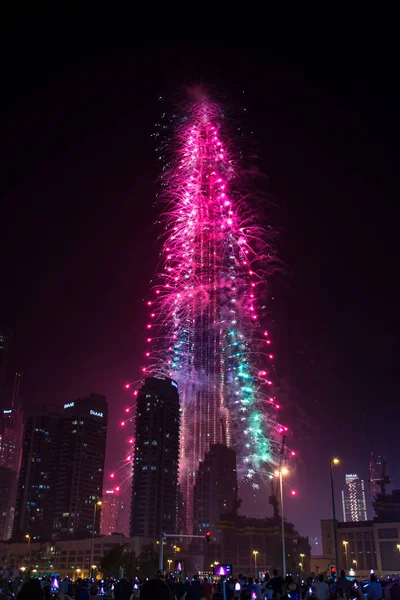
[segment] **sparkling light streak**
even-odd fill
[[[227,442],[237,449],[241,477],[258,487],[252,480],[257,475],[267,475],[276,464],[275,453],[279,437],[288,428],[276,423],[269,410],[280,408],[268,394],[274,386],[274,356],[266,346],[272,343],[262,325],[266,308],[258,298],[258,288],[265,285],[271,266],[276,264],[275,254],[251,206],[241,164],[226,133],[222,108],[204,96],[197,96],[173,124],[172,139],[160,145],[159,151],[166,164],[161,177],[162,191],[164,235],[160,273],[148,304],[151,310],[146,328],[152,330],[151,351],[146,353],[146,374],[162,377],[171,377],[177,381],[183,408],[183,423],[180,480],[187,509],[187,530],[190,530],[191,493],[198,464],[211,443],[223,442],[221,420],[224,425]]]
[[[288,427],[275,420],[280,405],[273,394],[276,385],[275,358],[267,325],[266,299],[268,279],[277,266],[276,255],[267,235],[261,226],[245,178],[241,158],[236,153],[226,130],[226,119],[222,108],[202,94],[198,94],[181,113],[159,128],[172,132],[170,137],[154,134],[159,139],[158,156],[163,163],[160,200],[163,208],[161,218],[163,229],[160,269],[146,304],[150,310],[145,324],[146,340],[141,376],[170,377],[177,381],[183,411],[181,440],[180,485],[186,508],[186,531],[191,533],[192,491],[198,464],[211,444],[223,441],[221,422],[224,426],[226,441],[237,450],[239,476],[256,491],[262,479],[269,479],[275,471],[282,436],[287,435]],[[124,385],[136,397],[140,386],[136,382]],[[120,423],[122,427],[131,421],[132,417]]]

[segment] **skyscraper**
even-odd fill
[[[66,403],[61,417],[59,458],[57,484],[57,492],[55,504],[54,538],[81,537],[88,537],[93,530],[98,534],[100,530],[100,510],[96,510],[96,503],[102,499],[108,413],[107,401],[104,396],[96,394],[90,394],[90,396]]]
[[[0,326],[0,410],[4,409],[3,404],[3,399],[4,389],[6,381],[6,365],[8,350],[9,342],[12,336],[12,331],[8,328]]]
[[[372,451],[369,467],[369,480],[371,496],[374,498],[379,494],[385,494],[386,490],[386,487],[390,484],[391,480],[386,471],[386,462],[385,457],[381,455],[377,455]]]
[[[238,507],[238,486],[236,466],[236,451],[222,444],[213,444],[205,455],[204,460],[200,462],[196,477],[194,489],[194,531],[196,535],[202,535],[209,529],[214,529],[222,514],[235,512]]]
[[[172,533],[177,532],[178,500],[178,485],[180,418],[179,396],[176,382],[169,378],[153,378],[146,378],[137,398],[136,417],[136,435],[133,474],[131,535],[158,538],[161,532]]]
[[[100,529],[101,535],[111,535],[117,531],[121,533],[117,528],[118,512],[119,512],[120,502],[117,492],[113,489],[109,489],[104,492],[102,500],[101,512]]]
[[[17,495],[13,533],[13,539],[23,541],[26,535],[30,535],[31,540],[51,540],[53,530],[55,505],[58,491],[57,484],[60,444],[61,418],[60,411],[56,408],[47,406],[35,413],[25,417],[25,426],[22,447],[22,458]]]
[[[14,392],[11,400],[8,405],[3,402],[3,407],[0,412],[0,466],[2,473],[0,480],[0,540],[7,540],[11,538],[13,525],[19,472],[21,461],[21,454],[23,430],[23,415],[20,405],[18,393],[20,376],[17,372],[15,377]]]
[[[275,252],[261,225],[247,200],[250,195],[244,168],[227,134],[229,124],[224,108],[211,100],[201,89],[190,89],[190,97],[182,115],[172,120],[175,127],[165,120],[156,136],[160,136],[159,153],[167,155],[161,178],[162,184],[164,243],[161,252],[162,266],[148,302],[149,319],[146,325],[146,335],[149,351],[145,355],[149,362],[141,369],[146,375],[170,377],[178,382],[183,413],[179,480],[182,502],[185,508],[185,531],[190,534],[193,530],[193,492],[198,465],[212,445],[220,442],[221,420],[224,424],[227,441],[237,452],[241,479],[257,485],[263,473],[267,476],[274,471],[276,439],[281,433],[270,413],[276,408],[274,393],[274,355],[270,353],[269,333],[264,327],[267,316],[266,305],[257,292],[267,281],[269,273],[276,268]],[[164,130],[172,131],[172,137],[162,142]]]
[[[345,488],[342,492],[343,518],[344,522],[357,521],[363,521],[367,520],[366,500],[365,496],[364,481],[360,479],[357,474],[346,474],[345,479]]]

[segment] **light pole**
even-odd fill
[[[285,467],[280,469],[280,471],[276,471],[274,475],[279,476],[280,482],[280,488],[281,510],[281,519],[282,541],[282,550],[283,572],[283,577],[287,576],[286,575],[286,555],[285,542],[284,519],[284,514],[283,491],[283,477],[281,476],[288,474],[289,471]]]
[[[346,562],[346,570],[349,570],[349,566],[348,549],[348,541],[343,540],[344,550],[345,550]]]
[[[101,501],[97,501],[94,505],[94,513],[93,522],[92,533],[91,546],[90,565],[89,576],[92,577],[93,567],[94,567],[93,563],[94,557],[94,541],[95,533],[96,519],[96,515],[97,507],[101,507],[102,506],[102,502]]]
[[[333,465],[338,465],[340,461],[337,457],[330,460],[330,467],[331,485],[332,503],[333,519],[334,535],[335,553],[336,569],[336,573],[339,574],[339,561],[338,557],[337,534],[337,526],[336,519],[335,500],[334,490],[333,469]]]
[[[259,552],[257,550],[253,550],[254,560],[255,566],[255,570],[256,576],[257,578],[257,556]]]
[[[28,573],[30,572],[31,564],[31,549],[30,551],[31,538],[30,534],[26,534],[25,537],[27,539],[28,547]]]

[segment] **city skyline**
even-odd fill
[[[271,331],[282,396],[282,417],[291,427],[298,458],[286,484],[298,490],[297,498],[286,503],[288,516],[304,534],[319,535],[318,520],[330,516],[329,461],[335,455],[342,460],[335,472],[338,508],[344,474],[355,472],[367,482],[371,450],[386,457],[394,488],[400,487],[396,448],[398,413],[398,287],[395,275],[398,261],[397,232],[397,205],[393,205],[397,179],[398,97],[392,74],[393,58],[384,56],[381,44],[366,44],[367,34],[344,32],[338,49],[337,32],[314,45],[310,56],[301,42],[293,52],[286,46],[278,56],[259,41],[252,49],[214,42],[182,43],[146,42],[122,51],[101,47],[95,56],[86,30],[76,34],[73,47],[62,34],[49,45],[47,37],[54,29],[47,15],[14,25],[4,37],[11,59],[5,70],[4,197],[2,215],[0,320],[14,331],[9,348],[7,398],[11,397],[14,372],[22,373],[20,393],[23,410],[47,402],[62,406],[90,389],[105,394],[112,404],[106,475],[125,460],[129,446],[117,426],[124,409],[131,404],[122,386],[136,378],[143,365],[142,332],[148,322],[147,297],[152,273],[157,273],[161,243],[154,240],[155,198],[160,167],[151,134],[160,119],[160,95],[172,106],[194,81],[207,81],[221,102],[237,108],[235,128],[258,167],[250,172],[272,204],[272,224],[280,231],[279,252],[287,271],[271,281]],[[255,517],[271,513],[261,494],[243,493],[242,511]]]

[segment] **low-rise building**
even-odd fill
[[[379,494],[373,503],[376,514],[374,520],[354,522],[337,522],[337,536],[339,569],[352,570],[356,576],[368,577],[372,569],[380,575],[392,575],[400,573],[400,490],[394,490],[392,494]],[[335,564],[334,530],[333,519],[321,520],[321,526],[323,558],[328,560],[330,564]]]
[[[36,573],[58,573],[62,578],[68,576],[74,580],[78,577],[89,577],[92,537],[87,539],[44,542],[29,542],[29,538],[25,543],[0,542],[0,561],[3,569],[11,571],[32,571]],[[96,565],[95,571],[99,571],[102,558],[111,550],[117,546],[122,546],[128,550],[133,552],[138,556],[144,546],[154,543],[152,539],[140,537],[126,537],[122,534],[95,537],[93,541],[93,564]]]

